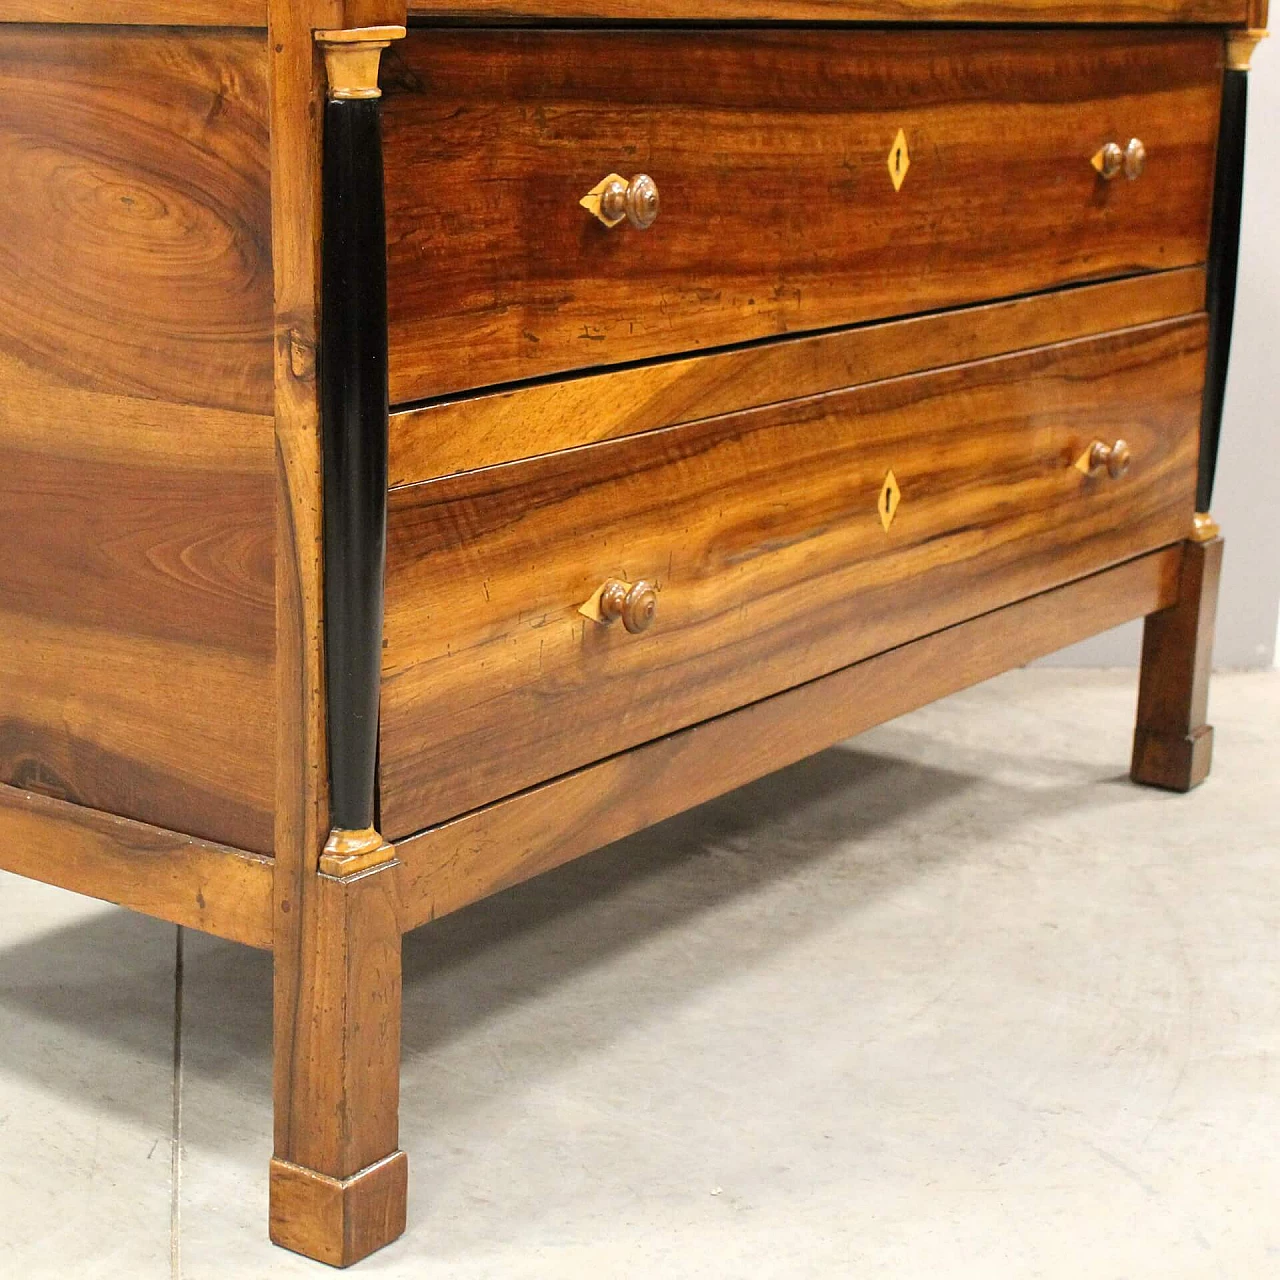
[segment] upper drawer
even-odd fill
[[[1248,24],[1259,28],[1266,25],[1266,5],[1238,0],[409,0],[408,13],[412,18],[469,17],[595,20],[776,21],[829,21],[967,23],[1067,22]]]
[[[403,403],[463,389],[1034,291],[1071,282],[1202,262],[1207,244],[1222,60],[1220,33],[1160,30],[497,31],[416,29],[390,53],[384,74],[392,402]],[[661,212],[651,228],[606,227],[579,203],[603,178],[650,174],[660,192]],[[1103,179],[1090,162],[1104,144],[1145,143],[1146,169],[1138,180]]]

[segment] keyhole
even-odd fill
[[[884,497],[885,512],[888,516],[891,506],[891,493],[886,490]]]
[[[902,151],[900,147],[895,150],[895,170],[897,173],[901,173],[902,165]]]

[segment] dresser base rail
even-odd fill
[[[1178,603],[1184,559],[1199,554],[1199,544],[1180,543],[945,629],[715,719],[687,728],[407,838],[396,845],[402,926],[405,932],[747,783],[902,714],[1127,621],[1166,610]]]
[[[10,786],[0,784],[0,869],[261,949],[272,949],[273,860]]]

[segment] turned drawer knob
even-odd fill
[[[1113,142],[1108,142],[1096,153],[1092,160],[1093,165],[1097,171],[1105,180],[1110,181],[1115,179],[1123,169],[1125,156],[1119,145]]]
[[[625,220],[637,229],[646,230],[656,222],[660,212],[660,195],[655,181],[648,174],[638,174],[629,181],[617,174],[611,174],[593,189],[580,203],[609,228],[615,227]]]
[[[1105,469],[1112,478],[1120,478],[1129,470],[1132,459],[1131,449],[1128,443],[1121,438],[1110,445],[1098,440],[1092,443],[1088,455],[1088,469],[1091,474]]]
[[[1123,168],[1126,178],[1133,181],[1139,178],[1144,171],[1146,162],[1146,152],[1144,144],[1138,138],[1132,138],[1125,148]]]
[[[657,589],[650,583],[642,581],[631,584],[611,578],[604,586],[599,596],[599,609],[602,620],[608,624],[620,618],[627,633],[638,634],[647,630],[654,620],[657,606]]]
[[[1144,172],[1146,161],[1146,146],[1137,138],[1132,138],[1123,150],[1116,142],[1107,142],[1093,157],[1092,164],[1100,175],[1107,181],[1112,181],[1122,173],[1131,181],[1137,180]]]

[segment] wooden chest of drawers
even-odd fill
[[[0,0],[0,515],[0,829],[3,867],[274,952],[277,1026],[272,1238],[335,1265],[354,1262],[403,1230],[407,1161],[397,1138],[401,934],[925,702],[1129,619],[1147,616],[1133,778],[1182,791],[1206,777],[1212,739],[1204,711],[1221,540],[1208,512],[1232,325],[1248,60],[1267,15],[1251,0],[391,0]]]

